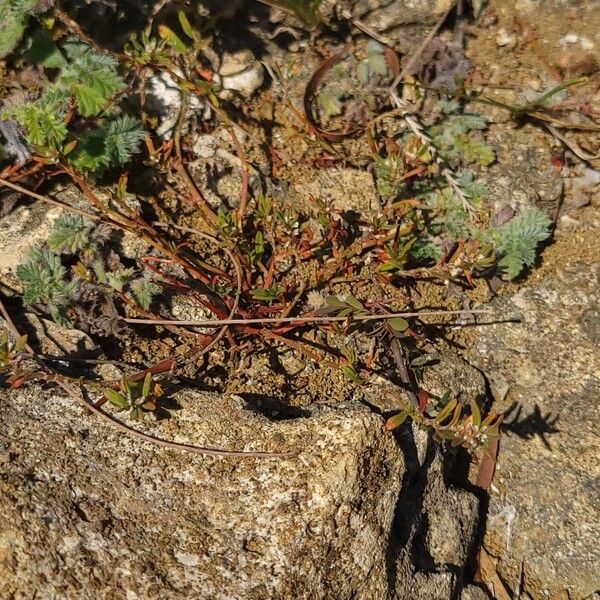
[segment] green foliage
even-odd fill
[[[27,342],[27,336],[25,335],[21,336],[14,341],[11,341],[7,331],[3,329],[0,332],[0,373],[2,373],[14,370],[24,348]]]
[[[282,294],[283,290],[278,284],[274,283],[268,288],[258,288],[250,290],[252,297],[259,301],[272,302],[277,300]]]
[[[28,62],[34,63],[42,66],[46,68],[51,68],[56,69],[61,68],[66,65],[66,60],[55,43],[49,31],[41,29],[33,33],[30,45],[24,53],[24,56]]]
[[[521,273],[524,267],[530,266],[534,263],[537,253],[537,247],[539,243],[545,240],[550,236],[552,222],[541,210],[535,207],[528,207],[515,217],[502,226],[496,229],[491,235],[495,239],[498,251],[500,255],[499,265],[507,279],[513,279]]]
[[[67,273],[58,256],[46,250],[32,247],[29,252],[29,260],[25,263],[18,266],[16,272],[24,285],[23,299],[26,304],[40,304],[45,306],[55,321],[60,324],[69,324],[64,314],[64,310],[71,301],[76,288],[74,283],[66,280]]]
[[[331,295],[324,297],[322,306],[318,309],[318,314],[323,315],[330,315],[339,317],[366,315],[369,313],[358,299],[351,295],[347,295],[342,297]]]
[[[4,118],[14,117],[17,121],[26,131],[29,144],[41,150],[40,155],[57,150],[66,138],[68,131],[65,121],[69,101],[69,97],[63,91],[51,88],[36,101],[27,103],[9,108],[0,116]]]
[[[153,297],[161,291],[160,285],[153,283],[148,279],[143,277],[138,279],[137,279],[131,284],[130,293],[134,301],[141,307],[147,310],[150,306]]]
[[[118,391],[112,388],[105,388],[104,395],[108,401],[120,411],[125,410],[129,411],[129,418],[133,420],[141,420],[144,416],[145,412],[157,410],[158,400],[163,394],[161,386],[154,380],[151,372],[147,372],[143,380],[138,380],[123,378],[120,383],[120,388]]]
[[[384,199],[391,199],[397,194],[402,184],[402,177],[404,173],[404,162],[402,154],[398,152],[390,154],[384,158],[377,155],[374,156],[374,168],[377,190],[380,196]]]
[[[88,45],[77,43],[68,43],[64,47],[68,62],[61,70],[54,84],[57,88],[67,91],[75,100],[79,113],[86,117],[96,116],[105,106],[113,94],[124,87],[124,83],[117,71],[117,62],[110,56],[97,54]]]
[[[343,111],[340,96],[333,91],[325,89],[318,94],[318,103],[322,117],[325,122],[331,117],[340,115]]]
[[[471,401],[469,414],[466,413],[466,408],[455,399],[449,399],[449,395],[446,395],[439,409],[432,415],[420,411],[411,404],[407,403],[404,409],[387,420],[384,429],[389,431],[401,426],[409,417],[419,428],[433,431],[433,438],[440,442],[450,441],[452,446],[460,446],[471,452],[487,447],[491,441],[499,435],[499,429],[502,419],[498,414],[490,413],[484,419],[476,402]]]
[[[97,54],[88,46],[78,43],[67,43],[63,45],[64,56],[50,39],[43,38],[38,44],[46,45],[52,65],[61,67],[53,83],[49,85],[38,100],[9,108],[0,117],[5,118],[13,117],[25,130],[28,142],[37,154],[55,162],[64,159],[79,171],[94,172],[113,166],[122,166],[138,151],[145,134],[136,118],[126,115],[116,116],[112,114],[96,120],[93,126],[85,128],[83,133],[71,134],[69,126],[79,118],[99,117],[115,94],[123,89],[124,83],[117,70],[117,62],[110,56]],[[36,47],[34,38],[35,55],[40,55],[44,48]],[[71,109],[74,103],[76,115]]]
[[[87,132],[80,137],[77,146],[70,157],[71,162],[78,170],[94,172],[109,166],[122,166],[139,150],[140,144],[146,135],[135,118],[126,115],[106,121],[104,125]]]
[[[85,249],[89,249],[92,242],[91,233],[94,228],[94,224],[77,215],[66,215],[58,218],[54,224],[53,228],[49,235],[47,242],[51,251],[55,253],[67,253],[74,254]]]
[[[4,57],[12,51],[21,38],[26,27],[30,16],[33,12],[39,0],[3,0],[0,3],[0,22],[2,25],[0,29],[0,58]]]
[[[357,74],[361,82],[365,85],[370,85],[376,76],[385,77],[388,73],[388,66],[385,58],[384,47],[374,40],[370,40],[367,44],[367,58],[360,62],[357,68]]]
[[[136,273],[133,268],[124,268],[115,252],[104,247],[111,230],[104,225],[96,225],[77,215],[65,215],[57,218],[49,234],[47,242],[49,250],[31,247],[29,260],[17,268],[17,274],[24,283],[24,301],[28,304],[36,304],[45,308],[56,322],[63,325],[76,324],[86,330],[90,329],[103,334],[111,332],[115,325],[109,322],[116,313],[111,295],[117,292],[127,293],[134,302],[144,309],[148,309],[153,297],[161,291],[161,286]],[[67,254],[78,259],[68,272],[61,259],[61,254]],[[71,316],[67,318],[68,308]]]
[[[446,160],[458,159],[466,163],[476,163],[486,166],[494,162],[495,156],[492,148],[477,138],[472,132],[486,130],[487,122],[481,115],[466,114],[451,114],[447,116],[439,123],[429,128],[427,132],[441,157]]]

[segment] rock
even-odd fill
[[[171,139],[179,118],[182,100],[181,88],[170,74],[162,72],[148,77],[146,84],[145,97],[145,108],[159,120],[156,129],[157,135],[164,139]],[[189,106],[183,128],[184,133],[193,130],[197,121],[208,120],[212,114],[210,106],[204,98],[200,98],[195,94],[189,94]]]
[[[498,160],[482,174],[482,181],[486,186],[488,193],[485,199],[492,203],[497,212],[508,207],[517,212],[528,206],[536,205],[546,212],[550,218],[554,219],[563,194],[563,180],[560,173],[552,164],[553,152],[552,139],[527,125],[519,129],[502,125],[491,125],[485,142],[494,148]]]
[[[425,390],[435,397],[442,398],[446,392],[450,392],[452,397],[456,397],[462,403],[467,404],[472,400],[479,402],[486,398],[486,382],[482,373],[458,356],[450,352],[440,352],[427,354],[419,357],[419,362],[425,365],[422,374],[421,388]]]
[[[234,98],[236,93],[248,99],[262,84],[264,79],[264,68],[251,51],[247,48],[233,52],[216,52],[213,48],[207,47],[205,53],[214,71],[214,81],[222,86],[218,97],[228,100]]]
[[[189,170],[197,186],[201,189],[206,200],[217,210],[224,206],[230,209],[239,207],[242,190],[242,162],[237,156],[225,148],[215,147],[214,153],[208,159],[199,158],[189,164]],[[247,162],[249,191],[249,196],[253,197],[262,192],[262,185],[258,170]],[[200,152],[210,153],[207,145],[200,148]]]
[[[220,144],[220,141],[218,136],[211,134],[206,134],[202,135],[199,135],[194,143],[192,150],[197,158],[202,159],[209,159],[214,157]]]
[[[100,353],[98,348],[89,335],[77,329],[64,327],[51,320],[40,318],[31,313],[19,315],[21,333],[27,333],[29,341],[43,354],[54,356],[83,357],[95,357]]]
[[[245,449],[300,450],[299,457],[260,460],[205,457],[154,447],[109,430],[57,392],[41,394],[37,387],[3,396],[0,420],[1,444],[10,460],[1,464],[0,515],[5,526],[0,537],[0,596],[75,597],[155,597],[162,589],[168,598],[243,598],[384,597],[387,586],[385,555],[402,469],[402,459],[392,437],[381,434],[381,419],[361,407],[351,406],[294,421],[273,422],[244,408],[242,399],[189,391],[177,396],[186,416],[144,425],[144,429],[162,437],[204,445]]]
[[[164,439],[223,448],[300,451],[297,456],[275,459],[245,459],[202,456],[161,448],[133,439],[109,428],[57,391],[33,386],[10,392],[0,391],[0,518],[5,525],[0,533],[0,596],[84,598],[113,597],[216,598],[387,599],[393,590],[398,598],[450,600],[460,592],[462,572],[477,520],[476,500],[470,493],[450,487],[444,482],[441,454],[425,433],[406,430],[398,448],[393,436],[381,432],[382,418],[352,402],[334,409],[321,408],[302,418],[270,420],[236,397],[182,389],[175,398],[183,409],[167,420],[149,419],[136,427]]]
[[[490,306],[498,323],[480,329],[467,358],[487,375],[498,409],[504,410],[513,405],[505,420],[505,436],[501,441],[496,477],[491,495],[485,545],[489,553],[498,558],[497,571],[510,588],[515,584],[522,564],[525,575],[525,589],[533,599],[560,598],[565,592],[571,600],[581,600],[600,588],[600,549],[597,542],[600,536],[600,479],[598,421],[600,365],[600,305],[598,298],[600,262],[589,265],[576,264],[545,278],[535,287],[523,289],[511,298],[497,298]],[[519,317],[521,323],[500,321]]]
[[[460,600],[489,600],[489,596],[483,589],[473,585],[471,585],[464,588],[461,593]]]
[[[352,17],[361,20],[365,24],[379,33],[391,32],[403,26],[415,24],[424,25],[430,25],[436,23],[452,6],[452,0],[346,0],[339,3],[343,9],[351,11]],[[326,6],[323,11],[328,11]]]
[[[334,168],[322,170],[310,170],[302,171],[296,179],[292,191],[294,200],[298,202],[300,206],[307,206],[308,201],[311,196],[330,203],[336,209],[343,212],[356,213],[362,215],[379,210],[379,203],[378,196],[373,178],[370,173],[348,168]]]

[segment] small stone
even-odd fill
[[[586,51],[590,51],[594,49],[594,43],[590,40],[587,38],[582,38],[584,37],[580,38],[580,44],[582,49]]]
[[[514,35],[510,35],[504,28],[499,28],[496,38],[496,42],[499,47],[510,46],[512,47],[516,43],[516,39]]]
[[[179,118],[182,100],[182,93],[179,84],[169,73],[162,72],[148,78],[146,85],[146,99],[145,108],[152,114],[156,115],[159,121],[156,132],[162,139],[171,139]],[[189,105],[183,130],[185,132],[192,130],[194,121],[203,120],[208,120],[212,114],[210,106],[205,99],[190,93],[188,101]]]
[[[188,554],[181,552],[175,551],[174,555],[177,561],[181,564],[187,567],[196,567],[199,563],[199,559],[198,555],[192,554]]]
[[[198,137],[193,146],[192,150],[197,157],[201,159],[209,159],[214,157],[220,142],[217,136],[209,134],[205,134]]]
[[[576,33],[570,32],[563,36],[559,42],[559,43],[564,44],[574,44],[578,42],[579,41],[579,37]]]
[[[225,92],[236,92],[247,98],[251,96],[262,84],[264,79],[264,70],[261,64],[249,50],[243,50],[232,54],[226,52],[221,58],[221,63],[215,80],[219,83]],[[222,92],[219,96],[223,96]]]

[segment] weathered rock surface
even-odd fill
[[[380,419],[361,408],[353,407],[295,421],[270,422],[264,417],[242,409],[243,400],[190,392],[178,398],[185,408],[181,416],[149,427],[159,436],[206,445],[301,451],[297,457],[282,459],[235,459],[204,457],[156,448],[111,432],[60,396],[35,389],[4,397],[0,425],[2,451],[0,509],[4,525],[0,547],[0,597],[21,597],[110,598],[245,598],[384,597],[387,586],[385,556],[403,461],[392,438],[381,434]]]
[[[491,304],[497,320],[520,318],[522,322],[502,322],[481,328],[469,355],[470,361],[486,373],[499,408],[514,406],[506,420],[507,437],[502,439],[494,490],[491,495],[485,545],[498,560],[497,570],[511,588],[516,582],[523,563],[526,589],[532,598],[560,598],[566,591],[570,600],[581,600],[600,588],[600,549],[597,542],[600,537],[600,442],[598,436],[600,389],[600,305],[598,299],[600,280],[600,262],[591,265],[577,264],[546,278],[535,287],[523,289],[511,298],[499,298]]]
[[[452,7],[452,0],[347,0],[338,4],[343,8],[351,11],[352,17],[361,19],[365,24],[379,32],[388,32],[402,26],[414,24],[433,24]]]
[[[172,440],[224,448],[300,451],[298,455],[281,459],[239,459],[202,456],[155,447],[114,432],[55,391],[33,387],[15,392],[0,392],[0,587],[0,597],[85,598],[365,598],[451,598],[461,591],[461,576],[477,522],[477,501],[470,493],[449,487],[443,480],[441,456],[430,439],[406,431],[399,445],[381,430],[381,418],[359,405],[351,404],[288,420],[272,421],[245,406],[242,399],[192,391],[179,391],[177,399],[184,409],[166,420],[141,424],[147,432]]]

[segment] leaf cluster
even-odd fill
[[[17,268],[17,273],[24,285],[24,300],[26,304],[42,306],[60,325],[77,325],[85,330],[103,334],[113,333],[118,324],[114,297],[116,293],[126,293],[131,300],[144,309],[148,309],[153,297],[161,291],[161,287],[145,276],[138,276],[133,269],[124,267],[116,253],[105,246],[110,236],[110,229],[102,224],[98,226],[76,215],[68,215],[57,218],[47,240],[48,249],[30,248],[29,260]],[[60,255],[66,255],[72,265],[69,272],[64,265]]]
[[[38,0],[4,0],[0,4],[0,22],[2,26],[0,29],[0,58],[3,58],[11,52],[20,40],[27,25],[30,16],[35,10]]]
[[[24,129],[28,143],[38,155],[50,162],[67,162],[79,171],[96,172],[107,167],[124,165],[138,150],[145,135],[136,118],[124,114],[116,114],[114,106],[109,111],[109,106],[118,93],[122,91],[125,84],[118,71],[118,64],[111,56],[98,54],[85,44],[70,42],[64,43],[60,49],[51,41],[55,58],[53,66],[61,65],[54,80],[37,100],[8,108],[1,114],[1,118],[14,118]]]
[[[154,380],[151,372],[147,372],[143,380],[137,380],[122,378],[119,391],[112,388],[105,388],[104,395],[109,401],[114,406],[120,411],[126,410],[129,411],[129,418],[133,420],[139,420],[143,419],[145,412],[153,411],[157,409],[159,399],[164,393],[160,385]]]
[[[441,121],[428,128],[427,133],[440,156],[447,161],[454,161],[459,160],[465,164],[475,163],[486,166],[494,162],[495,156],[492,148],[484,143],[475,133],[486,129],[488,125],[487,120],[479,114],[457,113],[458,105],[450,103],[441,106],[451,113],[445,114]]]
[[[475,401],[470,402],[468,415],[465,407],[454,398],[450,399],[447,393],[441,403],[442,407],[437,413],[431,416],[418,410],[410,403],[401,411],[387,420],[384,426],[385,430],[390,431],[400,426],[409,418],[420,428],[433,431],[433,438],[440,442],[449,441],[453,447],[459,446],[471,452],[488,446],[492,439],[498,437],[502,417],[495,413],[489,413],[484,419],[480,409]]]
[[[27,342],[27,336],[25,335],[19,337],[13,342],[10,338],[8,333],[5,329],[0,332],[0,373],[10,372],[15,370],[18,362],[21,357],[22,352]]]

